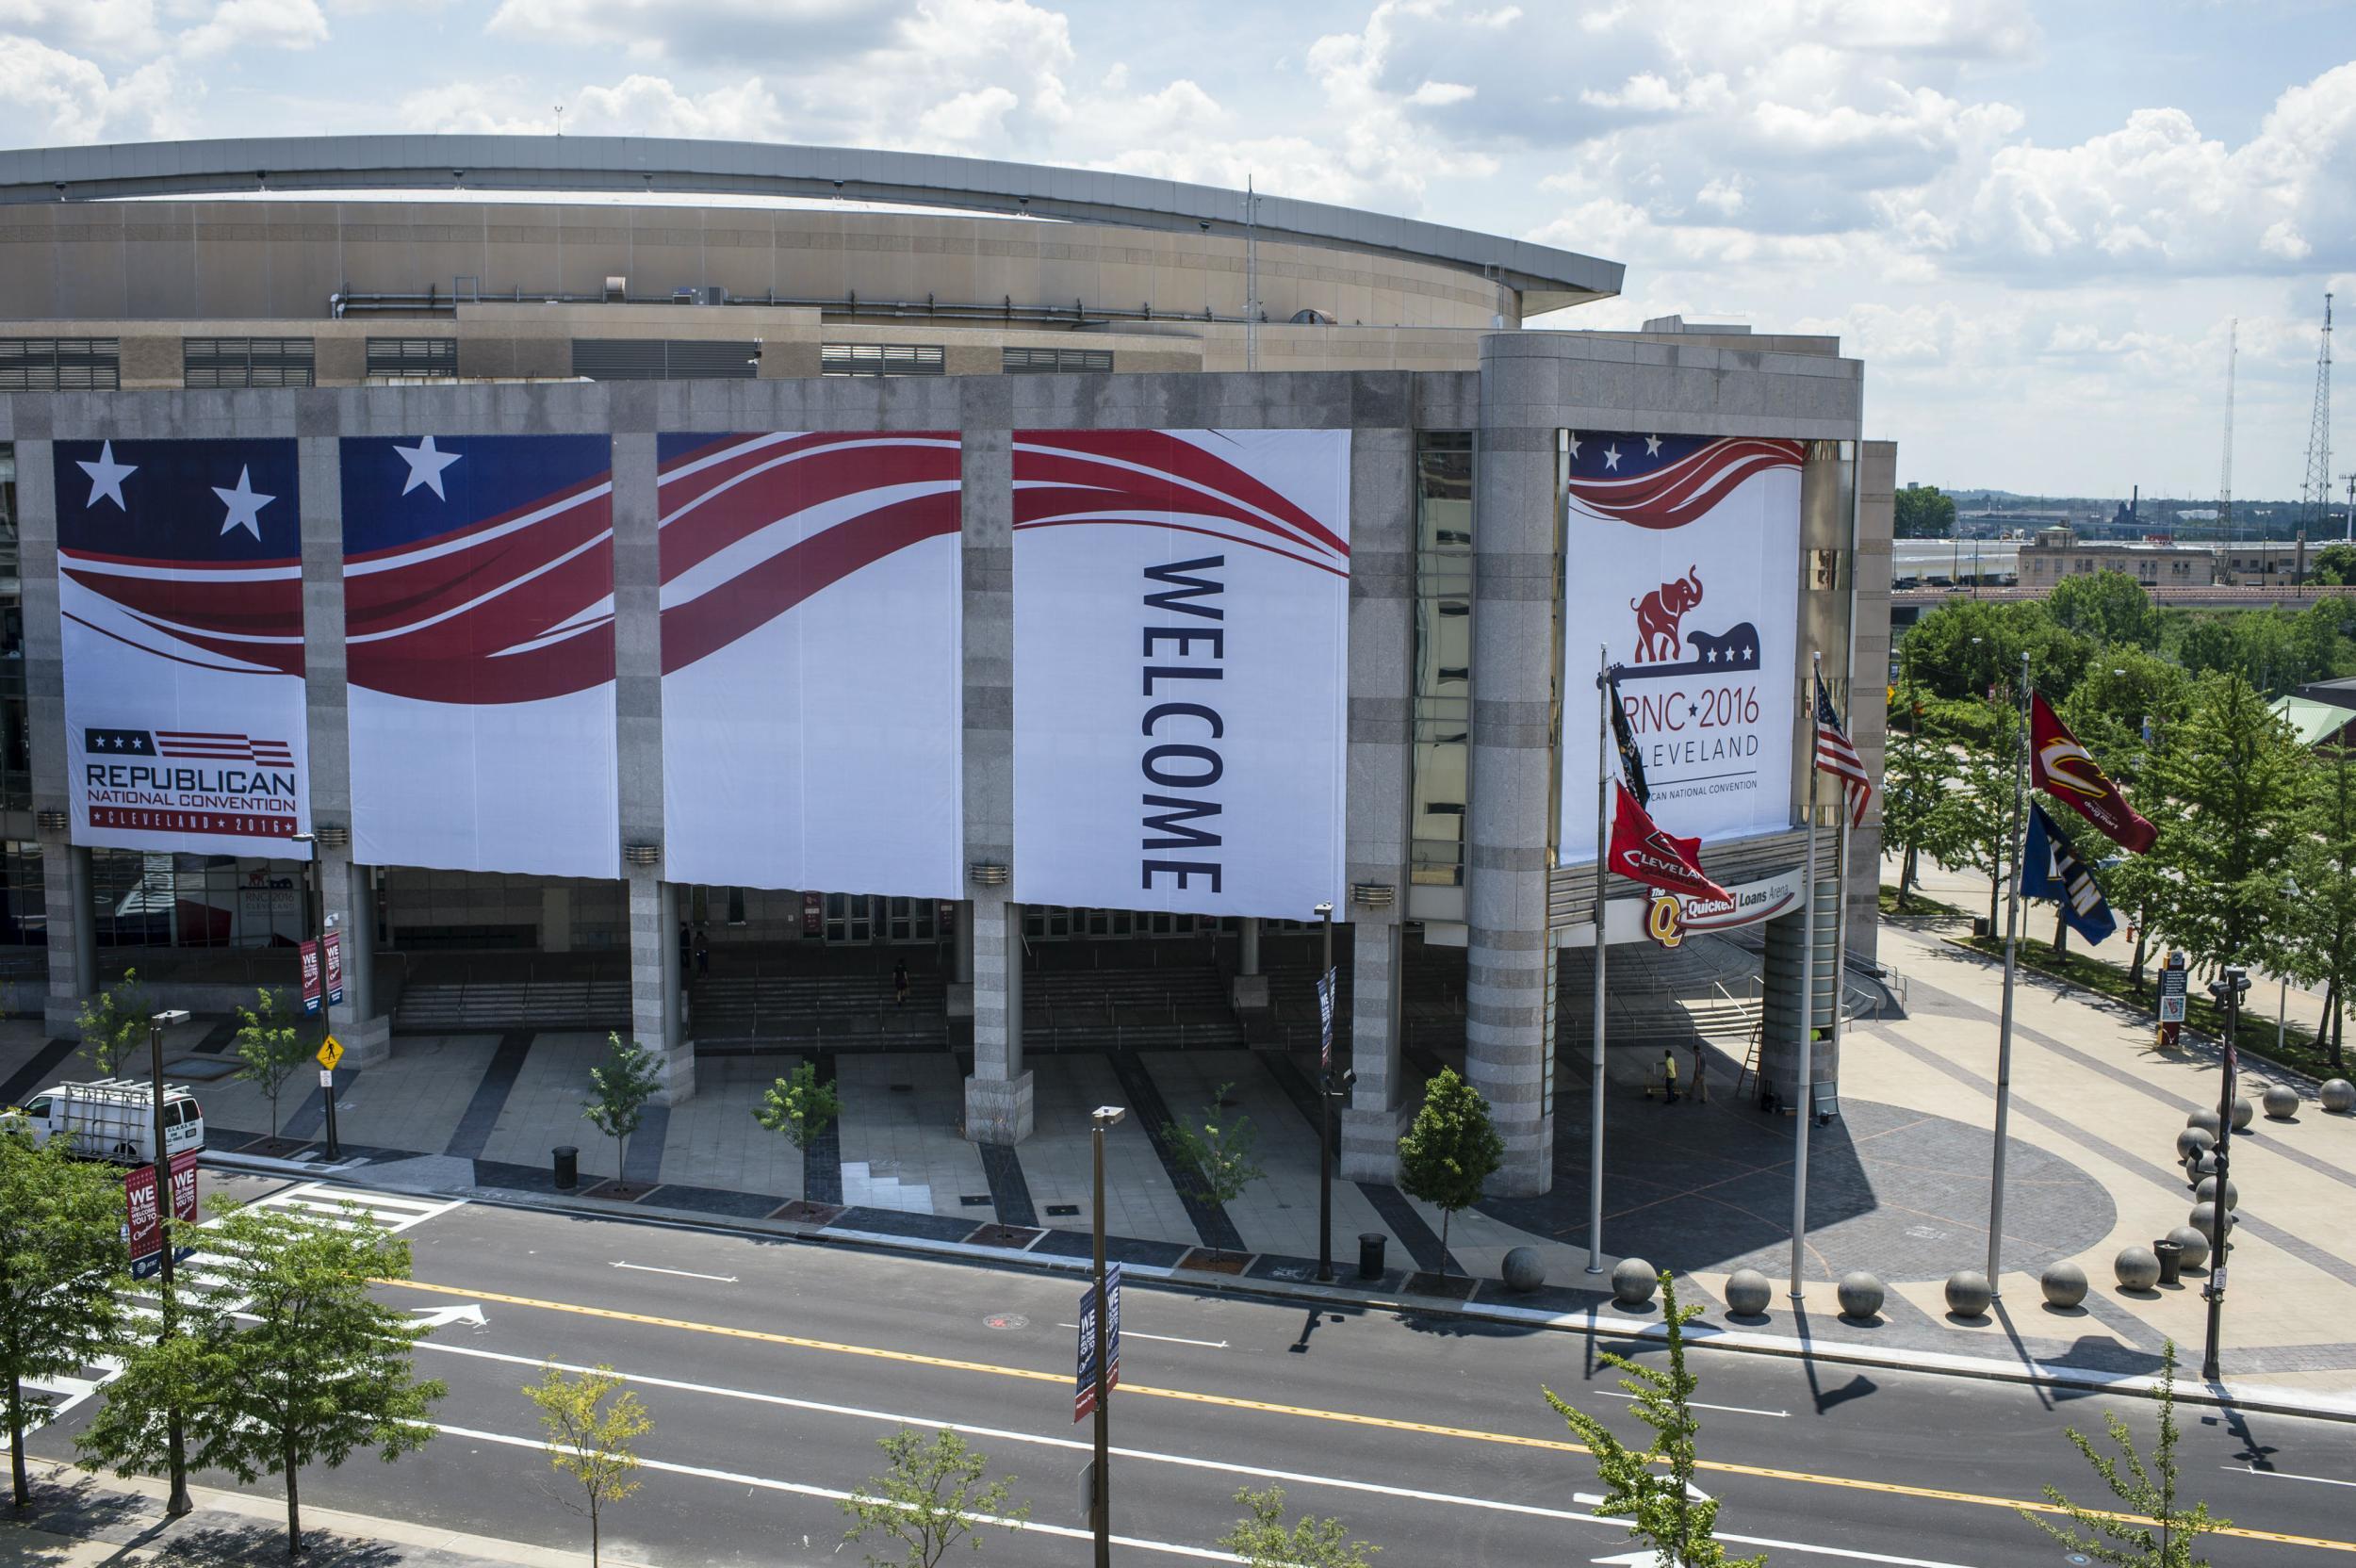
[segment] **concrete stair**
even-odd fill
[[[865,1206],[908,1213],[929,1214],[933,1212],[930,1184],[905,1183],[895,1175],[875,1173],[867,1161],[847,1161],[841,1164],[843,1200],[846,1206]]]
[[[404,988],[393,1016],[393,1030],[406,1034],[446,1034],[515,1030],[630,1030],[631,1015],[630,986],[623,978],[557,978],[504,981],[414,980]]]
[[[695,977],[689,987],[691,1033],[699,1043],[762,1041],[831,1048],[909,1050],[946,1049],[945,986],[938,972],[911,972],[909,998],[904,1005],[894,1004],[890,973],[711,974]]]
[[[1230,1003],[1225,977],[1215,963],[1120,969],[1026,970],[1023,979],[1025,1049],[1174,1050],[1240,1048],[1249,1042]]]

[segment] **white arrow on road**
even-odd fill
[[[1599,1507],[1609,1500],[1601,1494],[1576,1493],[1573,1499],[1575,1503],[1588,1507]],[[1686,1484],[1687,1494],[1690,1499],[1696,1502],[1712,1501],[1711,1495],[1689,1480]]]
[[[432,1308],[416,1308],[417,1321],[429,1329],[444,1327],[455,1323],[483,1328],[487,1323],[480,1304],[465,1303],[460,1305]]]
[[[1657,1551],[1647,1548],[1614,1556],[1590,1560],[1592,1563],[1599,1565],[1614,1565],[1618,1568],[1658,1568],[1661,1559]]]

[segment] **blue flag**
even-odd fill
[[[2100,944],[2117,930],[2117,923],[2090,870],[2077,856],[2069,839],[2037,804],[2032,801],[2020,890],[2024,897],[2057,900],[2066,923],[2090,944]]]

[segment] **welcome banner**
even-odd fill
[[[66,735],[73,841],[86,845],[307,859],[307,847],[287,841],[309,827],[297,445],[289,440],[59,441],[54,444]]]
[[[343,440],[342,485],[354,858],[364,863],[604,878],[619,876],[610,444],[608,436],[426,436]]]
[[[960,442],[950,433],[663,434],[658,444],[666,874],[673,881],[945,898],[962,897]]]
[[[1650,784],[1651,813],[1664,830],[1710,841],[1785,829],[1790,825],[1802,443],[1783,440],[1654,435],[1579,431],[1568,435],[1560,853],[1564,864],[1595,858],[1595,781],[1599,764],[1595,679],[1599,643],[1620,667],[1617,692]]]
[[[1014,446],[1014,896],[1025,903],[1305,919],[1318,902],[1339,902],[1345,875],[1349,570],[1349,433],[1340,431],[1018,431]]]

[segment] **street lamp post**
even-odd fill
[[[1120,1106],[1099,1106],[1091,1114],[1093,1181],[1093,1266],[1096,1332],[1093,1426],[1093,1485],[1089,1491],[1094,1568],[1110,1568],[1108,1382],[1111,1341],[1106,1269],[1104,1206],[1104,1142],[1107,1130],[1124,1119],[1125,1109]]]
[[[303,869],[303,940],[315,943],[314,952],[321,967],[320,1002],[321,1047],[333,1030],[325,981],[324,901],[318,876],[319,858],[317,834],[300,831],[290,837],[292,842],[310,845],[312,853]],[[321,1068],[321,1088],[324,1100],[325,1159],[331,1163],[340,1159],[333,1068]]]
[[[1333,905],[1327,901],[1315,906],[1322,931],[1322,961],[1317,984],[1320,1023],[1320,1068],[1318,1081],[1320,1114],[1320,1130],[1318,1282],[1329,1282],[1333,1279],[1332,1256],[1332,1107],[1333,1082],[1331,1045],[1330,1009],[1338,1005],[1333,994]]]
[[[153,1014],[150,1025],[151,1100],[158,1235],[161,1246],[159,1266],[160,1312],[159,1344],[176,1335],[173,1241],[170,1227],[174,1212],[167,1138],[166,1094],[163,1072],[162,1034],[164,1027],[187,1023],[191,1016],[187,1010],[172,1009]],[[167,1409],[167,1430],[169,1495],[166,1508],[167,1518],[188,1514],[193,1507],[187,1486],[184,1428],[181,1412],[176,1402]]]
[[[2225,1026],[2218,1106],[2218,1132],[2215,1148],[2217,1183],[2213,1203],[2210,1272],[2202,1292],[2206,1304],[2206,1330],[2202,1377],[2213,1383],[2220,1379],[2221,1309],[2225,1284],[2230,1175],[2230,1151],[2237,1077],[2238,1012],[2241,996],[2249,989],[2250,980],[2244,966],[2228,963],[2209,988],[2212,995],[2225,1009]]]

